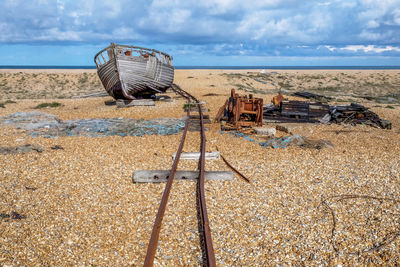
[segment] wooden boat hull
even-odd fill
[[[104,87],[109,94],[116,99],[134,99],[141,96],[154,94],[158,92],[163,92],[172,85],[174,77],[174,68],[172,65],[172,59],[169,55],[156,50],[132,46],[128,46],[112,44],[95,55],[95,61],[99,77],[102,82]]]

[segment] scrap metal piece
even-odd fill
[[[228,105],[229,100],[226,100],[223,106],[221,106],[217,113],[217,115],[216,115],[214,120],[215,122],[219,122],[221,120]]]
[[[271,101],[275,106],[279,106],[282,101],[285,100],[285,99],[281,93],[280,91],[278,94],[278,95],[273,97]]]
[[[227,108],[227,112],[228,122],[232,124],[237,129],[243,126],[262,126],[263,116],[263,99],[259,98],[254,98],[252,94],[249,94],[249,96],[241,96],[238,94],[236,94],[234,88],[231,91],[231,96],[228,100]]]
[[[233,171],[241,178],[247,182],[248,183],[250,183],[250,180],[236,169],[222,156],[222,154],[220,155],[225,164]],[[217,150],[218,152],[218,147]]]
[[[301,97],[309,99],[313,99],[317,101],[326,101],[333,100],[333,98],[332,97],[316,94],[309,92],[303,91],[293,93],[294,97],[295,96]]]

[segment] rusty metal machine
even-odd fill
[[[241,96],[238,94],[236,94],[234,89],[232,89],[230,97],[220,109],[216,117],[216,120],[220,120],[222,117],[224,115],[229,123],[237,129],[243,126],[262,126],[263,114],[263,99],[259,98],[254,98],[252,94],[249,94],[249,96]]]

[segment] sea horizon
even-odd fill
[[[400,66],[173,66],[177,69],[215,69],[226,70],[259,69],[264,69],[287,70],[349,70],[383,70],[400,69]],[[73,66],[51,65],[0,65],[0,69],[96,69],[96,66]]]

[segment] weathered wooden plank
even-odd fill
[[[188,129],[188,131],[193,132],[197,132],[201,131],[201,129],[199,125],[193,125],[189,124]],[[204,131],[207,131],[205,132],[209,131],[209,128],[208,127],[204,127]]]
[[[200,119],[200,115],[190,115],[189,118],[194,120],[198,120]],[[205,114],[203,116],[203,120],[205,120],[209,119],[209,115]]]
[[[132,179],[133,183],[157,183],[166,182],[171,170],[139,170],[134,172]],[[233,172],[227,171],[206,171],[204,175],[205,180],[223,180],[221,181],[233,180]],[[199,171],[177,171],[174,178],[176,180],[197,180],[199,175]]]
[[[200,157],[200,152],[185,152],[181,154],[180,159],[191,160],[198,160]],[[206,152],[205,155],[205,159],[208,160],[215,160],[220,158],[220,153],[217,151],[213,152]],[[176,155],[176,152],[172,154],[172,158],[175,159]]]
[[[199,111],[197,107],[191,107],[190,111],[193,112],[198,112]],[[206,112],[210,111],[206,108],[203,107],[201,108],[202,112]],[[188,109],[186,108],[184,110],[186,113]]]
[[[192,102],[189,104],[194,105],[198,105],[207,104],[207,102],[205,101],[199,101],[198,103],[196,102]]]
[[[227,99],[223,106],[221,106],[216,115],[215,120],[214,118],[215,122],[219,122],[221,119],[227,106],[229,101]]]
[[[93,93],[84,95],[80,95],[72,96],[71,98],[75,99],[78,98],[85,98],[98,97],[102,97],[109,96],[107,92],[95,92],[97,93]]]
[[[135,106],[154,106],[155,104],[153,100],[149,99],[145,99],[129,100],[121,100],[121,99],[116,102],[118,108],[121,108]]]
[[[200,124],[200,119],[190,119],[189,123],[190,122],[192,124]],[[211,120],[209,119],[203,119],[203,123],[206,124],[211,124]]]

